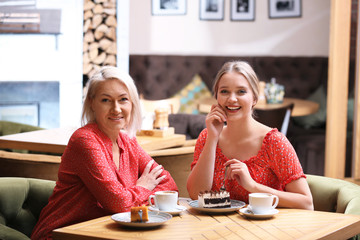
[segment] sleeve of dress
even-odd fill
[[[286,137],[286,136],[279,132],[274,133],[268,141],[269,146],[268,146],[271,152],[270,164],[272,165],[272,169],[284,186],[294,180],[298,179],[302,177],[306,178],[301,165],[294,148]]]
[[[105,209],[112,213],[129,211],[130,207],[140,205],[144,203],[144,192],[151,193],[151,191],[141,187],[133,185],[130,187],[124,187],[124,182],[119,181],[112,162],[112,153],[108,152],[104,143],[98,138],[89,134],[80,136],[70,141],[68,147],[70,147],[68,153],[69,153],[68,157],[72,159],[74,169],[83,182],[101,206]]]
[[[193,168],[196,164],[202,151],[206,141],[207,135],[207,129],[204,129],[199,135],[199,136],[196,142],[194,154],[194,159],[192,163],[191,164],[191,171]]]
[[[131,147],[128,149],[133,152],[136,157],[138,158],[139,166],[139,177],[141,176],[146,166],[149,161],[153,160],[149,154],[140,146],[134,137],[131,141]],[[163,181],[158,184],[151,192],[150,194],[146,194],[145,199],[146,200],[148,199],[149,195],[156,192],[156,191],[160,191],[169,190],[178,191],[177,185],[176,184],[174,180],[166,169],[163,169],[165,170],[161,173],[159,177],[160,177],[165,175],[166,177]],[[151,168],[152,169],[159,165],[156,161],[155,161]],[[131,158],[130,161],[132,161]]]

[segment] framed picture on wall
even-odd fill
[[[255,0],[231,0],[231,20],[234,21],[254,21],[255,19]]]
[[[223,20],[224,18],[224,0],[200,0],[200,20]]]
[[[269,18],[290,18],[301,17],[301,0],[269,0]]]
[[[152,0],[152,15],[185,15],[186,13],[186,0]]]

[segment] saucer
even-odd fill
[[[131,213],[129,212],[125,212],[121,213],[118,213],[111,216],[111,219],[116,222],[123,226],[137,228],[150,228],[159,226],[163,224],[172,218],[172,215],[168,214],[169,213],[157,212],[150,212],[148,213],[149,221],[143,222],[131,222]]]
[[[168,213],[173,215],[177,215],[186,210],[187,208],[185,206],[177,205],[176,209],[169,211],[161,211],[157,208],[152,206],[150,206],[147,208],[151,211],[154,211]]]
[[[265,214],[255,214],[252,212],[246,207],[241,209],[240,208],[240,212],[246,216],[246,217],[256,219],[266,219],[271,218],[276,214],[280,212],[276,209],[274,209],[269,212]]]

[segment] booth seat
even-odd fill
[[[13,134],[26,132],[38,130],[44,129],[43,128],[26,124],[19,123],[7,121],[0,121],[0,136],[8,135]]]
[[[5,240],[29,240],[32,231],[39,218],[40,213],[44,206],[48,203],[48,199],[52,193],[55,186],[55,181],[45,180],[30,178],[2,177],[0,180],[0,239]]]
[[[8,121],[1,120],[0,123],[0,136],[27,132],[39,130],[40,130],[44,129],[40,127],[27,124],[20,123]],[[23,153],[27,153],[30,151],[25,150],[11,149],[4,149],[4,150]]]
[[[307,175],[307,180],[313,197],[314,209],[318,211],[337,212],[335,213],[353,214],[360,215],[360,186],[356,184],[343,180],[320,176],[314,175]],[[360,233],[352,238],[354,240],[360,239]]]
[[[307,180],[311,191],[313,196],[314,206],[315,210],[322,211],[342,213],[349,214],[353,214],[360,215],[360,186],[356,184],[343,180],[332,178],[314,175],[307,175]]]

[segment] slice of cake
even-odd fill
[[[216,192],[214,191],[208,191],[204,192],[200,192],[198,196],[198,206],[204,208],[224,208],[231,207],[230,194],[229,192],[225,191]]]
[[[144,204],[143,206],[133,207],[131,207],[131,222],[145,222],[149,220],[148,215],[148,209]]]

